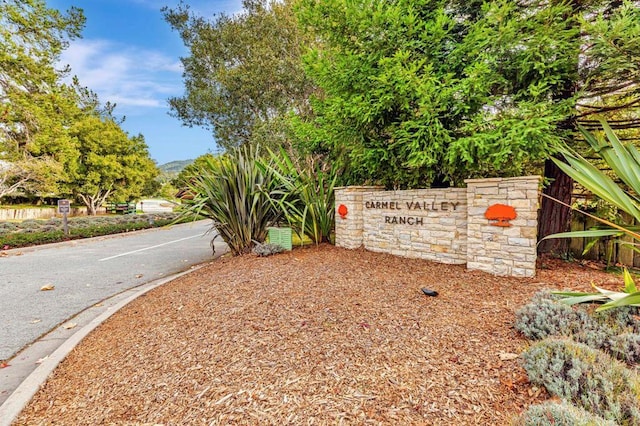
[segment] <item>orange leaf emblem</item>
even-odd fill
[[[511,206],[503,204],[496,204],[489,206],[485,213],[485,217],[489,220],[491,225],[496,226],[505,227],[509,227],[513,225],[509,222],[517,217],[517,214],[515,208]]]
[[[348,211],[347,207],[343,204],[341,204],[338,208],[338,213],[342,219],[346,219],[346,218]]]

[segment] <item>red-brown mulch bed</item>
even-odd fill
[[[65,360],[19,418],[18,424],[293,424],[410,424],[503,425],[527,406],[547,398],[546,392],[531,386],[513,354],[520,354],[528,343],[513,328],[514,312],[541,288],[583,288],[592,281],[618,287],[620,278],[592,269],[550,260],[544,261],[535,279],[502,278],[452,265],[446,265],[359,250],[350,251],[325,245],[262,258],[251,255],[222,259],[155,290],[131,303],[92,333]],[[427,297],[420,292],[421,286],[438,290],[439,297]]]

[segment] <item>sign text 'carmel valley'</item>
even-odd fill
[[[455,211],[461,202],[456,202],[444,201],[440,202],[434,200],[430,201],[413,201],[402,203],[395,201],[365,201],[365,208],[370,209],[400,210],[417,211],[429,211],[440,212]],[[424,225],[422,217],[389,216],[384,215],[384,223],[391,224]]]

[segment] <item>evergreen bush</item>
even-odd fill
[[[530,347],[523,355],[523,365],[531,382],[545,387],[548,392],[608,420],[614,421],[621,425],[640,425],[640,385],[637,374],[605,353],[581,343],[574,342],[566,339],[554,339],[548,338]]]
[[[617,309],[600,312],[596,312],[594,306],[588,305],[577,305],[571,306],[561,303],[560,299],[547,291],[543,291],[535,295],[530,303],[524,306],[516,312],[515,328],[528,338],[534,340],[539,340],[549,337],[569,337],[578,342],[583,343],[593,348],[604,350],[616,358],[631,363],[640,363],[640,323],[637,319],[638,307],[621,307]]]
[[[583,409],[573,406],[566,402],[546,402],[544,403],[531,406],[514,422],[514,426],[616,426],[615,422],[606,420],[594,415]]]
[[[256,244],[253,249],[253,253],[259,256],[264,257],[279,253],[285,250],[285,248],[278,244],[270,243],[264,244]]]

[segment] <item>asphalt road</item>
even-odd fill
[[[8,251],[8,256],[0,257],[0,360],[7,360],[23,348],[68,319],[108,297],[140,285],[184,270],[213,258],[210,244],[213,234],[204,235],[209,228],[210,220],[132,233]],[[216,252],[225,251],[224,243],[216,241]],[[42,286],[53,285],[54,290],[42,291]]]

